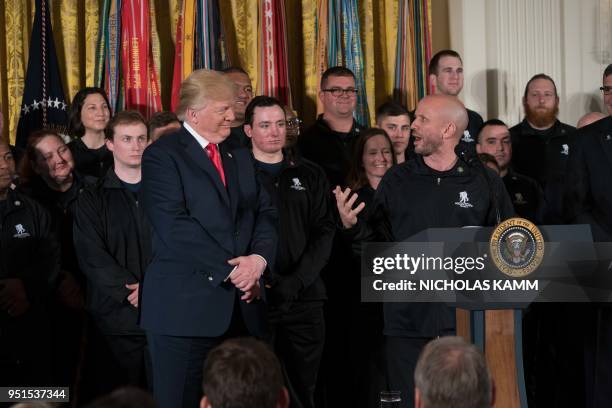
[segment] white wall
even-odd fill
[[[612,0],[450,0],[449,4],[450,46],[463,56],[465,75],[465,85],[461,96],[466,106],[479,112],[486,118],[498,117],[512,126],[522,119],[523,113],[521,100],[526,82],[534,75],[542,72],[551,76],[556,82],[560,98],[560,120],[574,126],[583,113],[598,110],[603,112],[602,98],[600,90],[603,69],[612,61]]]

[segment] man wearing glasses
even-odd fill
[[[577,130],[570,148],[571,154],[568,161],[564,200],[564,214],[568,223],[590,224],[594,241],[599,242],[612,242],[612,190],[609,183],[612,178],[612,116],[608,116],[590,125]],[[582,308],[581,319],[585,326],[572,329],[584,336],[585,348],[585,379],[587,402],[581,406],[590,407],[601,407],[608,406],[612,400],[612,353],[610,349],[612,342],[612,308],[607,304],[592,304],[586,312]],[[612,63],[604,70],[602,91],[604,103],[612,115]],[[609,273],[609,261],[605,261],[603,273]]]
[[[600,89],[603,94],[604,104],[606,108],[609,115],[612,115],[612,64],[606,68],[604,72],[603,85]]]
[[[357,101],[357,90],[355,86],[355,77],[352,71],[344,67],[335,66],[323,72],[320,84],[319,98],[323,108],[323,112],[312,125],[298,139],[298,149],[303,157],[314,162],[323,168],[330,186],[345,186],[355,144],[362,126],[352,117]],[[325,395],[328,406],[347,406],[345,390],[354,388],[351,379],[350,345],[359,339],[351,339],[349,330],[351,303],[346,298],[352,298],[353,294],[346,295],[347,277],[356,276],[345,261],[351,257],[351,247],[337,234],[334,241],[328,265],[320,272],[326,286],[328,299],[325,308],[326,335],[324,351],[320,371],[321,383],[320,395]],[[325,404],[317,401],[319,406]]]
[[[331,186],[340,185],[344,186],[350,165],[354,143],[362,127],[353,117],[357,101],[357,92],[354,73],[346,67],[335,66],[325,71],[322,76],[320,86],[319,96],[323,109],[323,113],[319,115],[315,123],[305,131],[298,141],[298,148],[304,157],[320,165],[325,171]]]

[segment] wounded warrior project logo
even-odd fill
[[[496,227],[492,234],[490,241],[490,252],[494,263],[501,272],[512,277],[525,277],[534,271],[540,264],[544,255],[544,241],[541,233],[535,225],[526,219],[520,218],[510,218]]]

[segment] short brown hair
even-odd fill
[[[280,364],[277,358],[266,344],[253,338],[239,338],[227,340],[209,352],[204,366],[203,379],[203,391],[213,407],[234,408],[275,408],[279,397],[283,390],[284,385]]]
[[[135,124],[140,123],[144,125],[147,130],[147,141],[149,138],[148,129],[146,121],[140,113],[136,111],[121,111],[111,118],[108,123],[104,131],[106,139],[113,141],[115,129],[118,125],[124,125]]]

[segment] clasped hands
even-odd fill
[[[259,282],[259,280],[265,270],[266,264],[262,257],[255,255],[249,255],[247,256],[241,256],[228,260],[228,264],[235,267],[228,278],[237,289],[241,290],[245,294],[240,298],[248,303],[249,303],[255,299],[259,299],[261,295],[261,288]]]

